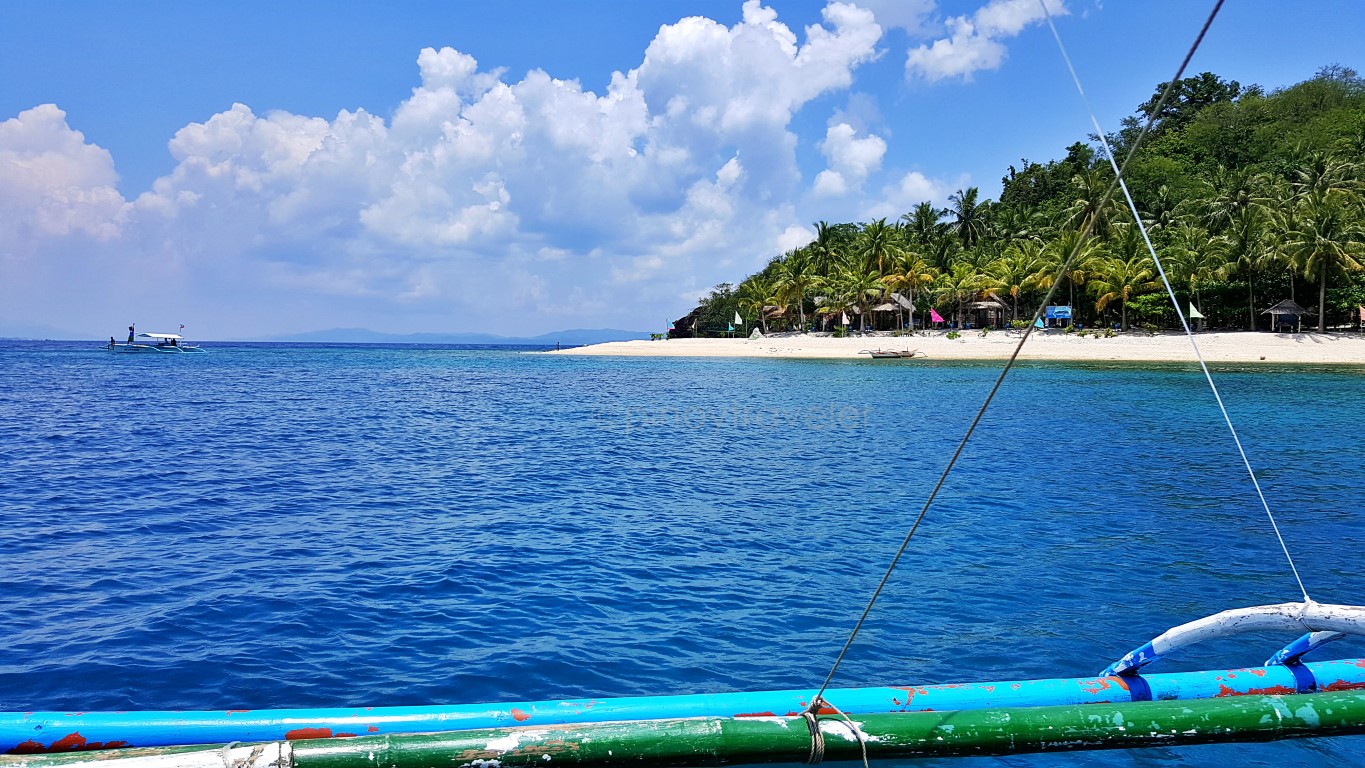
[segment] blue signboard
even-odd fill
[[[1071,319],[1072,315],[1071,313],[1072,309],[1070,306],[1046,306],[1046,317],[1049,319]]]

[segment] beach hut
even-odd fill
[[[967,328],[993,327],[998,328],[1002,326],[1004,314],[1009,311],[1009,307],[996,296],[990,295],[986,299],[969,303],[964,306],[969,316]]]
[[[898,304],[888,301],[871,308],[871,312],[875,314],[872,323],[872,327],[876,330],[885,330],[895,324],[896,318],[892,318],[886,322],[879,322],[880,317],[884,317],[886,313],[894,313],[899,314],[902,308]]]
[[[906,328],[913,330],[914,326],[914,316],[915,308],[913,303],[906,297],[899,293],[892,293],[891,297],[896,303],[900,307],[908,312],[908,317],[902,325]]]
[[[1270,315],[1270,332],[1291,332],[1296,333],[1300,332],[1302,316],[1311,314],[1291,299],[1286,299],[1263,311],[1261,315]]]

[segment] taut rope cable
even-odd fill
[[[1086,222],[1074,247],[1059,269],[1054,281],[1033,315],[1032,322],[1025,330],[966,431],[888,566],[816,694],[812,697],[809,711],[816,712],[823,696],[834,677],[915,534],[968,442],[1042,315],[1092,232],[1096,216],[1092,214]],[[1146,136],[1160,111],[1174,91],[1175,86],[1198,47],[1222,4],[1222,0],[1218,1],[1173,78],[1169,81],[1134,142],[1123,164],[1125,169]],[[1108,187],[1096,205],[1096,215],[1107,205],[1122,178],[1121,171]]]
[[[1278,525],[1265,497],[1234,426],[1196,340],[1176,297],[1175,293],[1114,157],[1112,150],[1101,128],[1044,0],[1039,0],[1052,33],[1088,113],[1137,227],[1156,266],[1161,279],[1210,388],[1267,517],[1305,601],[1311,600]],[[1201,34],[1201,38],[1224,1],[1218,0]],[[1153,114],[1160,112],[1158,107]]]

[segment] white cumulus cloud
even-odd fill
[[[168,143],[175,167],[130,203],[118,194],[111,155],[67,126],[61,109],[43,105],[0,124],[0,248],[17,249],[79,235],[99,238],[173,266],[186,303],[196,290],[253,297],[241,304],[267,308],[283,300],[350,301],[381,319],[386,304],[464,319],[531,313],[578,317],[581,323],[607,323],[613,309],[675,301],[680,286],[704,286],[760,266],[805,231],[791,202],[804,188],[791,121],[799,110],[822,95],[848,90],[858,67],[877,58],[881,29],[872,12],[852,3],[830,2],[820,23],[795,32],[758,0],[746,0],[741,21],[730,27],[696,16],[661,28],[634,69],[614,73],[602,93],[536,69],[514,82],[454,48],[426,48],[417,54],[416,86],[387,119],[360,109],[328,117],[257,111],[243,103],[180,129]],[[886,142],[839,123],[819,145],[831,168],[854,191],[880,166]],[[233,322],[235,333],[266,331]]]
[[[126,213],[126,203],[116,188],[117,178],[112,157],[105,149],[86,142],[82,133],[68,127],[64,111],[49,103],[22,112],[16,117],[0,122],[0,251],[25,253],[49,238],[81,235],[107,241],[119,236]]]
[[[817,197],[842,195],[859,188],[869,175],[880,168],[881,162],[887,148],[886,142],[878,136],[872,135],[857,139],[855,129],[847,123],[840,122],[829,127],[820,148],[830,166],[818,175],[812,191]]]
[[[975,72],[998,69],[1006,57],[1007,50],[1002,40],[1016,36],[1027,26],[1044,20],[1045,13],[1038,0],[992,0],[972,14],[952,17],[944,21],[947,35],[909,50],[906,65],[907,77],[922,78],[931,82],[952,78],[970,79]],[[1068,13],[1062,0],[1047,0],[1047,11],[1055,16]]]

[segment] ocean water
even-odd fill
[[[995,364],[576,358],[523,349],[357,345],[212,344],[208,356],[116,356],[82,343],[0,342],[0,710],[220,709],[421,704],[817,687],[997,373]],[[1089,675],[1166,628],[1223,609],[1300,597],[1200,372],[1186,365],[1024,364],[1009,375],[834,682],[837,687]],[[1365,536],[1365,367],[1221,366],[1215,376],[1311,595],[1322,602],[1365,603],[1359,544]],[[966,760],[965,765],[1360,765],[1365,739]],[[1160,663],[1162,671],[1256,665],[1292,637],[1248,635]],[[1365,656],[1365,643],[1349,639],[1319,652],[1321,658]]]

